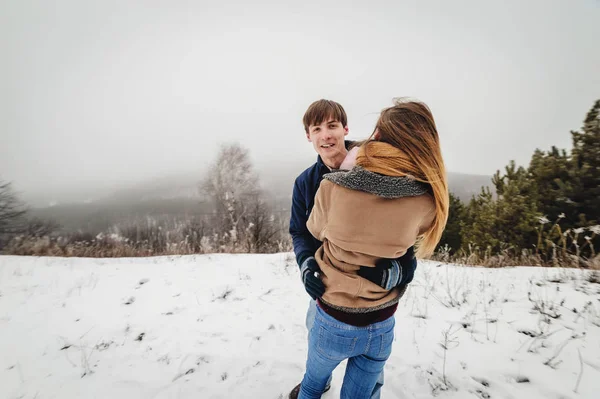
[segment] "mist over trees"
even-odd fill
[[[70,256],[140,256],[221,252],[234,253],[257,253],[278,252],[290,250],[291,240],[287,231],[288,213],[276,208],[277,204],[261,189],[260,180],[251,163],[248,150],[237,144],[229,144],[221,147],[216,159],[206,171],[197,174],[204,177],[197,184],[197,195],[187,199],[161,200],[139,203],[145,211],[131,209],[112,216],[111,220],[117,220],[101,230],[83,226],[75,230],[66,230],[53,220],[27,215],[25,210],[10,215],[13,221],[22,220],[19,229],[7,230],[5,253]],[[11,192],[11,204],[21,204],[16,194]],[[109,212],[104,211],[104,218],[109,218]]]

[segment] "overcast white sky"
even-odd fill
[[[213,159],[220,143],[238,141],[247,146],[259,167],[306,159],[307,166],[315,159],[312,148],[306,141],[300,119],[310,102],[323,97],[341,102],[349,114],[350,138],[363,138],[370,134],[379,111],[396,96],[415,96],[431,106],[437,121],[449,171],[489,175],[512,159],[525,165],[536,147],[547,149],[552,145],[570,149],[569,129],[579,129],[586,112],[600,95],[600,0],[565,1],[318,1],[198,1],[64,0],[60,1],[0,0],[0,175],[28,194],[54,187],[103,186],[201,169]]]

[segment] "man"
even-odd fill
[[[308,294],[312,298],[306,315],[306,327],[310,333],[316,314],[316,299],[321,297],[325,291],[325,287],[319,277],[320,269],[314,257],[316,250],[321,246],[321,242],[314,238],[308,230],[306,224],[314,204],[315,195],[325,174],[339,169],[353,143],[344,140],[349,131],[346,112],[339,103],[322,99],[311,104],[303,117],[303,122],[307,139],[313,146],[318,155],[317,162],[300,174],[295,181],[293,192],[290,227],[296,259],[300,269],[303,283]],[[413,249],[411,247],[405,256],[396,260],[382,260],[376,268],[370,267],[361,268],[359,275],[385,288],[408,283],[412,280],[416,266]],[[372,393],[371,399],[380,399],[380,390],[383,384],[383,371]],[[289,398],[294,399],[298,396],[300,384],[291,391]],[[330,389],[331,377],[330,377],[325,391]]]

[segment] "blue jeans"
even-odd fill
[[[381,388],[384,382],[383,370],[385,363],[390,356],[394,334],[395,318],[391,317],[387,320],[364,327],[356,327],[343,323],[328,315],[316,305],[316,301],[311,301],[307,314],[306,323],[309,333],[309,348],[305,375],[302,382],[299,399],[314,398],[320,398],[325,388],[331,381],[331,374],[335,368],[341,361],[348,359],[348,363],[341,392],[341,398],[364,398],[379,399]]]

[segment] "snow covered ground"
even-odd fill
[[[299,280],[297,267],[290,254],[267,255],[214,255],[125,259],[103,259],[0,257],[0,398],[283,398],[303,375],[306,347],[304,320],[308,299]],[[392,356],[386,366],[386,383],[383,389],[383,398],[598,398],[600,394],[600,283],[587,271],[522,267],[495,270],[442,265],[434,262],[420,262],[415,282],[402,300],[397,313],[396,338]],[[333,389],[323,398],[338,398],[344,369],[343,363],[334,373]]]

